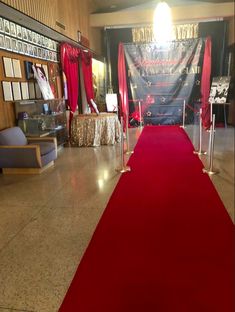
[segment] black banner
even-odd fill
[[[129,102],[130,120],[131,126],[139,122],[139,106],[141,105],[142,116],[144,120],[145,124],[178,124],[182,122],[182,112],[184,100],[188,108],[192,108],[195,101],[200,98],[200,90],[202,66],[204,50],[204,39],[191,39],[189,40],[171,42],[167,47],[159,47],[156,43],[142,44],[124,44],[127,67],[129,94],[131,96]]]

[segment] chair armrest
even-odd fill
[[[54,143],[55,148],[56,152],[56,156],[57,154],[57,138],[55,137],[36,137],[34,138],[27,138],[28,142],[30,143],[34,143],[36,144],[38,142],[49,142]]]
[[[49,137],[37,137],[31,138],[27,137],[28,142],[35,142],[39,141],[44,142],[54,142],[55,145],[57,145],[57,141],[56,137],[51,137],[47,136]]]
[[[1,148],[4,149],[22,149],[24,150],[26,149],[35,148],[39,146],[35,144],[36,145],[0,145],[0,150]]]
[[[42,165],[40,153],[40,149],[39,145],[34,144],[36,145],[29,145],[17,146],[19,145],[5,146],[1,145],[0,148],[0,168],[5,168],[10,167],[8,168],[31,167],[42,167]]]

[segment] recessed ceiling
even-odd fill
[[[146,9],[154,7],[160,1],[158,0],[151,1],[141,0],[89,0],[93,8],[95,8],[95,10],[91,13],[105,13],[114,12],[130,8],[132,8],[136,7],[136,9]],[[171,6],[190,5],[195,4],[206,3],[220,3],[231,2],[234,0],[179,0],[166,0],[167,3]]]

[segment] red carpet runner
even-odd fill
[[[113,194],[81,262],[59,312],[197,312],[234,312],[235,279],[234,270],[234,227],[221,201],[208,176],[202,173],[202,165],[197,156],[193,154],[193,147],[184,131],[177,126],[149,126],[144,129],[129,163],[133,171],[122,176]]]

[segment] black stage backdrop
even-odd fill
[[[162,47],[155,43],[141,44],[125,44],[124,47],[126,60],[128,71],[128,82],[132,97],[129,110],[131,118],[129,123],[132,125],[139,120],[139,105],[141,105],[141,111],[145,124],[178,124],[182,122],[182,114],[184,101],[192,107],[194,102],[200,98],[200,89],[205,39],[190,39],[186,40],[172,42],[167,46]]]
[[[117,29],[106,29],[106,48],[107,54],[106,52],[108,77],[107,76],[108,83],[108,87],[111,85],[113,89],[114,93],[118,93],[118,66],[117,68],[118,60],[118,46],[120,42],[125,43],[131,42],[132,40],[132,29],[130,28],[119,28]],[[109,71],[111,67],[111,81],[109,81]]]
[[[211,78],[219,76],[227,76],[228,72],[228,55],[227,51],[228,41],[228,21],[214,21],[212,22],[207,22],[199,23],[199,37],[203,37],[210,36],[212,41],[212,51],[211,56],[212,60],[211,73]],[[213,105],[213,111],[216,115],[216,123],[224,123],[224,111],[222,105]],[[228,110],[228,106],[227,105],[226,110]]]
[[[206,38],[204,37],[210,36],[212,41],[212,60],[211,77],[213,77],[227,75],[227,74],[226,51],[228,43],[227,33],[228,31],[228,21],[216,21],[212,22],[207,22],[199,23],[199,37]]]
[[[211,36],[212,42],[212,69],[211,77],[226,75],[225,50],[227,46],[227,21],[216,21],[212,22],[205,22],[199,23],[199,38],[206,38],[207,36]],[[125,43],[132,43],[132,28],[111,28],[105,30],[106,34],[106,51],[107,67],[111,69],[111,81],[109,82],[112,86],[115,93],[118,93],[118,73],[117,69],[118,51],[118,46],[120,42]],[[193,117],[189,109],[187,118],[188,122],[192,122]],[[132,113],[135,109],[134,102],[130,108]],[[131,101],[131,91],[129,87],[128,90],[129,98]],[[198,89],[194,92],[197,94]],[[191,98],[192,100],[193,94]]]

